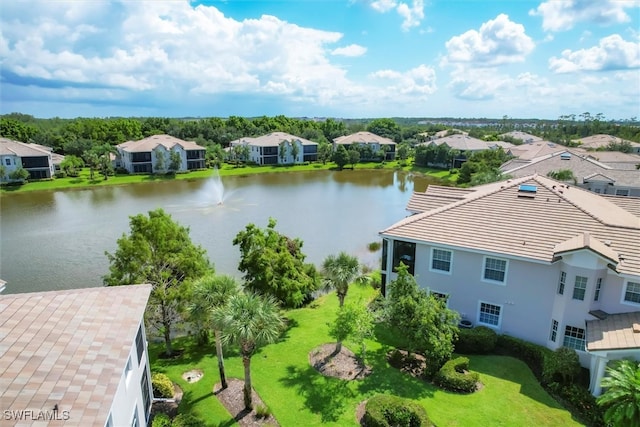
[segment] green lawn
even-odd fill
[[[91,188],[114,185],[125,185],[139,183],[171,180],[194,179],[202,179],[210,177],[214,174],[213,169],[201,170],[178,174],[174,176],[133,174],[112,176],[105,180],[102,175],[96,172],[92,180],[88,168],[84,168],[78,177],[55,178],[51,180],[35,181],[19,186],[1,186],[0,191],[7,193],[69,189]],[[335,169],[335,164],[331,163],[324,164],[318,163],[312,163],[307,165],[275,166],[264,166],[250,165],[238,167],[225,163],[219,171],[220,176],[247,175],[266,173],[314,171]],[[356,169],[381,169],[404,170],[424,174],[441,179],[454,182],[458,175],[451,175],[448,170],[418,167],[410,164],[401,168],[397,161],[382,163],[360,163],[356,165]]]
[[[470,356],[470,368],[480,374],[483,389],[471,395],[464,395],[446,392],[392,368],[386,362],[385,356],[392,344],[392,335],[385,328],[377,327],[375,339],[368,342],[368,362],[373,368],[373,373],[362,381],[345,381],[321,376],[309,365],[308,354],[313,348],[330,341],[327,324],[334,316],[337,306],[337,297],[332,293],[320,299],[310,307],[286,312],[290,327],[281,341],[260,350],[252,359],[252,373],[255,388],[283,427],[323,425],[345,426],[356,425],[355,410],[359,402],[377,393],[387,393],[416,400],[425,407],[430,418],[439,426],[575,426],[580,425],[544,391],[526,365],[517,359],[501,356]],[[152,370],[165,372],[185,390],[185,398],[180,409],[189,410],[212,426],[231,424],[231,417],[211,393],[214,383],[219,381],[213,347],[205,349],[192,345],[188,339],[179,339],[175,346],[186,349],[183,357],[174,361],[158,360],[156,356],[163,346],[154,343],[150,348]],[[234,351],[226,351],[227,376],[242,378],[242,362]],[[188,384],[181,379],[181,373],[194,368],[204,369],[205,375],[198,383]],[[352,301],[371,298],[374,290],[353,286],[347,298]],[[345,346],[357,350],[347,342]]]

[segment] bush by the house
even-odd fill
[[[413,401],[390,395],[377,395],[368,400],[365,407],[365,413],[363,419],[363,424],[369,427],[384,427],[403,426],[412,427],[433,426],[433,423],[430,421],[424,408],[417,403]]]
[[[467,329],[460,328],[458,335],[458,339],[455,345],[455,352],[465,354],[487,354],[494,351],[498,338],[496,332],[492,329],[485,326],[478,326],[478,327]]]
[[[171,427],[204,427],[205,423],[196,417],[188,413],[183,413],[178,415],[174,418]]]
[[[565,347],[561,347],[547,357],[543,367],[543,379],[544,383],[559,382],[566,385],[579,375],[581,368],[578,355],[574,349]]]
[[[459,357],[446,362],[443,366],[436,374],[434,377],[434,383],[444,389],[452,391],[469,393],[475,391],[479,380],[479,375],[474,372],[468,372],[469,359],[466,357]]]
[[[552,354],[552,350],[545,347],[506,335],[500,335],[497,342],[496,349],[498,353],[511,356],[519,359],[525,362],[539,380],[541,380],[546,358]]]
[[[154,414],[153,420],[151,426],[154,427],[171,427],[172,422],[170,418],[167,414],[163,413],[159,413],[155,415]]]
[[[162,398],[172,398],[174,394],[174,387],[172,382],[168,376],[164,374],[160,373],[152,373],[152,383],[153,393],[155,397]]]
[[[578,418],[588,426],[593,427],[603,427],[606,425],[604,421],[602,408],[597,405],[595,397],[585,388],[576,384],[563,384],[554,382],[547,385],[547,389],[568,409],[573,413],[579,415]]]

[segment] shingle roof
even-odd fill
[[[611,242],[609,247],[625,259],[617,264],[617,272],[640,275],[640,218],[597,194],[575,187],[570,187],[546,177],[535,175],[486,185],[480,187],[460,200],[408,217],[382,231],[381,235],[412,241],[423,241],[432,243],[548,262],[552,262],[556,256],[555,246],[588,231],[595,240]],[[518,187],[522,184],[536,186],[536,193],[523,196]]]
[[[373,133],[364,131],[360,131],[352,134],[335,138],[332,140],[337,144],[343,145],[358,144],[367,144],[396,145],[394,141],[388,138],[377,135]]]
[[[116,287],[104,287],[46,292],[0,295],[0,359],[3,367],[0,371],[0,399],[3,409],[43,411],[50,410],[57,404],[59,411],[69,411],[70,420],[65,421],[64,426],[103,426],[106,421],[150,294],[151,285],[135,285]]]
[[[239,143],[253,146],[272,147],[278,146],[284,141],[299,141],[303,145],[318,145],[318,143],[284,132],[273,132],[271,133],[257,137],[244,137],[237,140],[231,141],[231,144],[235,144]]]
[[[154,135],[140,140],[132,141],[127,141],[117,146],[127,152],[150,152],[158,146],[161,145],[168,149],[170,149],[176,145],[180,145],[185,150],[205,150],[205,148],[191,141],[185,141],[169,135]]]
[[[21,157],[51,156],[51,152],[44,149],[40,148],[34,144],[29,144],[5,138],[0,138],[0,155],[15,155]]]
[[[590,320],[586,322],[587,328],[587,350],[591,351],[640,348],[640,331],[634,331],[634,324],[640,325],[640,311],[633,312],[607,315],[606,319],[598,320]]]

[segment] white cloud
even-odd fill
[[[392,94],[414,95],[419,96],[428,95],[433,93],[437,90],[436,81],[436,74],[434,69],[425,65],[421,65],[417,67],[404,72],[387,69],[377,71],[371,74],[371,77],[375,79],[383,79],[389,82],[387,86],[388,92]]]
[[[331,54],[334,55],[353,57],[361,56],[365,54],[367,50],[367,48],[356,44],[352,44],[344,47],[337,48],[331,51]]]
[[[628,69],[640,68],[640,42],[625,41],[620,35],[615,34],[601,39],[598,45],[587,49],[583,49],[575,51],[567,50],[563,50],[561,58],[553,57],[549,59],[549,68],[556,73],[566,73],[582,71],[602,71]]]
[[[414,27],[419,26],[424,17],[424,0],[412,0],[411,3],[393,0],[376,0],[370,2],[370,6],[376,11],[382,13],[386,13],[395,9],[396,11],[403,19],[401,26],[403,31],[407,31]]]
[[[534,49],[535,45],[531,38],[525,34],[524,25],[512,22],[506,14],[500,14],[494,20],[490,20],[482,24],[479,31],[470,30],[458,36],[453,37],[445,43],[448,50],[444,63],[473,63],[480,66],[489,66],[507,63],[520,62]]]
[[[636,1],[604,0],[549,0],[542,3],[534,10],[529,11],[530,16],[541,16],[543,20],[542,26],[545,31],[564,31],[572,29],[579,22],[589,22],[602,25],[629,22],[630,18],[624,9],[640,6],[640,3]]]

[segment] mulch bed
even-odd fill
[[[159,413],[163,413],[174,419],[177,414],[177,409],[179,404],[182,399],[183,395],[183,391],[178,385],[174,383],[174,392],[173,401],[159,401],[153,402],[151,409],[151,420],[154,415]]]
[[[227,378],[227,388],[223,390],[220,383],[215,384],[213,391],[216,396],[221,403],[234,418],[239,425],[243,427],[255,427],[268,425],[271,426],[280,426],[273,414],[266,418],[259,418],[255,410],[258,406],[266,406],[258,394],[252,389],[252,400],[254,409],[250,411],[245,410],[244,405],[244,398],[243,393],[244,381],[239,379]]]
[[[371,374],[371,367],[363,365],[353,352],[344,346],[342,346],[340,353],[335,353],[335,343],[326,343],[312,350],[309,354],[309,360],[311,365],[323,375],[337,378],[345,380],[353,380],[362,379]]]

